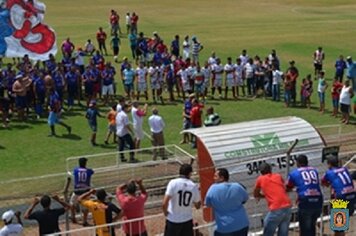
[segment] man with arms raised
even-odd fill
[[[179,173],[179,177],[170,181],[167,186],[166,192],[164,198],[162,207],[164,213],[166,217],[165,236],[178,236],[182,235],[187,236],[193,236],[193,225],[192,206],[194,205],[196,209],[199,209],[201,205],[200,196],[199,192],[198,187],[190,178],[192,174],[193,170],[191,165],[187,164],[183,164],[180,168]]]

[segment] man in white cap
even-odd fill
[[[7,210],[9,211],[4,212],[2,216],[2,220],[4,221],[4,227],[0,229],[0,236],[7,236],[9,235],[14,236],[18,236],[22,234],[23,228],[22,223],[20,217],[21,212],[19,212],[19,211],[15,213],[11,210]],[[18,223],[12,223],[13,219],[16,215],[16,218]]]

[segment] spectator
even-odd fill
[[[201,205],[200,195],[197,184],[196,184],[190,179],[193,171],[192,166],[188,164],[183,164],[179,170],[179,177],[170,181],[167,186],[166,192],[164,197],[162,206],[164,215],[166,216],[166,223],[164,235],[167,236],[176,235],[193,236],[193,225],[192,206],[194,205],[196,209],[199,209]]]
[[[137,48],[137,35],[131,32],[131,33],[128,34],[129,43],[131,51],[132,57],[136,62],[136,64],[138,59],[136,53],[138,49]]]
[[[137,84],[137,94],[136,98],[138,102],[140,97],[141,92],[143,92],[147,101],[148,100],[147,83],[147,76],[148,72],[146,67],[145,67],[143,62],[140,62],[139,66],[136,70],[135,73]]]
[[[67,129],[69,135],[70,134],[71,134],[72,129],[71,127],[60,120],[61,113],[62,107],[60,98],[57,92],[56,92],[53,87],[50,91],[49,99],[49,103],[50,111],[48,117],[48,122],[51,131],[50,136],[56,136],[55,127],[56,124],[59,124]]]
[[[221,63],[221,62],[220,58],[216,58],[216,63],[211,65],[211,71],[213,75],[212,94],[212,99],[214,99],[215,89],[217,88],[219,93],[219,97],[221,100],[222,96],[222,79],[224,71],[224,67]]]
[[[319,183],[319,175],[317,169],[313,167],[308,166],[308,160],[307,156],[303,155],[299,155],[297,158],[297,166],[298,168],[294,170],[289,174],[287,182],[287,190],[291,192],[295,186],[298,197],[298,216],[300,231],[300,235],[307,236],[316,236],[316,222],[321,213],[322,209],[323,202],[323,198]]]
[[[70,56],[71,56],[75,48],[74,44],[71,41],[69,37],[65,40],[64,40],[61,46],[62,53],[63,55],[68,54]]]
[[[348,124],[349,123],[350,113],[351,99],[354,95],[353,91],[350,85],[350,81],[349,80],[345,80],[343,88],[341,90],[339,104],[340,102],[340,108],[342,115],[342,123]]]
[[[228,89],[232,89],[232,92],[233,98],[236,98],[234,82],[234,70],[235,72],[234,66],[233,66],[231,57],[228,57],[227,60],[227,65],[226,63],[224,67],[225,75],[225,99],[227,99],[228,93]]]
[[[16,95],[15,100],[19,121],[23,121],[27,119],[27,115],[25,115],[25,108],[27,108],[28,104],[27,97],[26,95],[30,88],[32,81],[27,76],[25,77],[20,73],[16,76],[16,80],[14,83],[12,87],[12,92]]]
[[[134,158],[134,144],[131,136],[130,133],[133,133],[130,126],[128,117],[126,113],[128,109],[128,105],[124,104],[120,104],[120,106],[117,106],[117,110],[118,114],[116,116],[116,132],[118,139],[118,149],[120,153],[120,157],[122,162],[126,162],[128,160],[126,159],[125,159],[123,151],[126,144],[128,145],[131,151],[130,154],[130,163],[134,163],[138,161]]]
[[[320,104],[319,112],[324,113],[325,109],[325,93],[328,86],[328,85],[325,78],[324,77],[325,73],[324,71],[320,71],[318,81],[318,93]]]
[[[287,70],[286,74],[290,76],[291,80],[291,101],[293,104],[294,106],[296,103],[296,92],[297,82],[299,74],[299,72],[296,66],[295,65],[295,61],[293,60],[289,62],[290,66]]]
[[[155,106],[152,110],[152,114],[149,118],[148,121],[152,135],[152,145],[155,147],[160,146],[159,151],[159,155],[161,156],[162,160],[166,159],[164,149],[163,145],[164,146],[165,145],[164,140],[163,130],[165,126],[165,124],[161,116],[158,115],[158,110]],[[153,151],[153,160],[157,160],[157,151],[155,148]]]
[[[104,105],[107,105],[109,101],[109,99],[112,103],[115,90],[115,79],[114,77],[116,74],[115,68],[112,66],[110,62],[107,62],[105,66],[105,67],[101,73],[102,85],[102,96],[104,99]]]
[[[335,76],[332,86],[331,95],[332,95],[332,99],[333,111],[332,116],[338,117],[337,116],[339,108],[339,104],[340,94],[343,87],[343,84],[339,82],[339,81],[338,77]]]
[[[113,105],[107,115],[108,123],[108,131],[104,142],[107,146],[109,144],[108,142],[111,135],[112,133],[113,137],[113,143],[115,143],[117,142],[116,137],[116,119],[115,119],[117,114],[116,110],[116,106],[118,105]]]
[[[130,19],[131,21],[131,25],[130,27],[132,32],[136,34],[137,34],[138,30],[137,24],[138,24],[139,17],[138,16],[135,12],[133,12]]]
[[[131,112],[133,124],[134,134],[134,141],[135,149],[139,149],[141,140],[144,138],[144,133],[142,125],[143,125],[143,117],[146,116],[147,110],[148,105],[146,103],[143,108],[144,109],[139,108],[139,106],[138,101],[134,101],[132,104]]]
[[[356,195],[354,186],[351,175],[346,167],[340,167],[338,157],[333,155],[327,156],[327,161],[328,169],[322,178],[322,185],[327,187],[331,186],[332,192],[331,199],[339,199],[349,201],[347,207],[349,212],[349,216],[353,216],[355,206],[354,206],[356,199]],[[346,234],[343,232],[339,231],[335,232],[335,236],[342,236]]]
[[[119,186],[116,191],[116,196],[117,200],[121,207],[123,212],[123,220],[131,220],[144,217],[144,205],[147,200],[148,195],[144,186],[141,179],[136,180],[131,180],[128,184],[124,184]],[[147,236],[146,228],[145,225],[144,220],[137,220],[139,221],[134,221],[123,225],[123,230],[127,236]],[[136,184],[139,186],[140,192],[141,193],[137,194],[137,188]],[[127,195],[123,194],[126,189]]]
[[[118,57],[120,49],[120,38],[119,38],[117,33],[115,34],[114,34],[111,40],[111,43],[110,44],[113,51],[114,59],[115,62],[118,63]]]
[[[196,36],[192,36],[192,61],[194,64],[198,64],[199,62],[199,55],[200,51],[202,51],[204,47],[203,46],[199,41],[198,41]]]
[[[249,55],[247,54],[247,50],[245,49],[243,49],[240,56],[239,57],[241,61],[241,63],[244,67],[246,65],[249,60]]]
[[[290,217],[291,219],[291,201],[288,196],[285,188],[284,181],[281,175],[277,173],[272,173],[271,166],[267,163],[262,163],[259,168],[262,175],[258,177],[256,183],[254,191],[254,196],[258,202],[262,198],[266,198],[268,206],[269,212],[265,217],[263,223],[263,236],[273,236],[278,227],[278,236],[288,236]]]
[[[123,79],[124,87],[126,94],[126,95],[129,100],[132,98],[134,98],[134,85],[135,71],[132,69],[131,64],[127,64],[127,66],[123,71]]]
[[[273,101],[279,101],[280,99],[280,84],[283,80],[283,72],[277,69],[276,65],[273,64],[272,67],[272,97]]]
[[[203,105],[199,103],[197,99],[195,97],[192,101],[192,108],[190,112],[190,116],[191,128],[198,128],[202,126],[202,111]],[[194,137],[192,137],[192,148],[196,148],[196,138]]]
[[[119,23],[120,18],[116,11],[112,9],[110,15],[109,21],[111,26],[111,34],[112,36],[118,33],[118,30],[120,34],[122,34]]]
[[[51,205],[51,199],[48,195],[44,195],[40,199],[36,197],[33,200],[32,204],[26,211],[24,215],[24,219],[35,220],[39,223],[39,235],[45,235],[60,232],[58,221],[60,216],[64,214],[66,211],[70,209],[70,205],[63,201],[56,195],[51,198],[56,201],[63,207],[51,209],[50,207]],[[33,212],[34,209],[39,202],[43,209]]]
[[[213,211],[214,218],[216,223],[215,236],[231,236],[229,235],[248,236],[249,223],[248,216],[244,207],[243,204],[245,204],[249,197],[245,187],[238,183],[229,183],[229,174],[228,170],[224,168],[221,168],[216,171],[214,175],[214,179],[215,183],[209,187],[205,200],[206,207],[212,207]]]
[[[93,189],[83,194],[78,197],[78,201],[81,205],[85,207],[92,213],[94,222],[96,226],[106,225],[114,222],[122,217],[122,211],[116,206],[112,203],[106,201],[107,194],[104,189],[97,190]],[[99,236],[115,236],[115,230],[113,227],[104,226],[96,228],[96,234]],[[89,200],[88,197],[93,194],[96,194],[96,200]]]
[[[346,61],[344,59],[343,55],[340,55],[338,59],[337,59],[335,63],[335,67],[336,71],[335,72],[335,76],[338,80],[341,84],[343,79],[344,73],[344,72],[347,67]]]
[[[78,164],[80,165],[73,170],[74,182],[74,191],[71,197],[70,201],[71,207],[72,221],[73,223],[77,223],[75,215],[76,214],[75,210],[79,206],[78,197],[83,194],[90,190],[91,184],[91,178],[94,173],[95,172],[91,169],[86,167],[88,159],[84,157],[80,158],[79,157]],[[83,226],[87,226],[89,225],[87,221],[88,215],[88,211],[86,208],[82,208],[83,218]]]
[[[316,81],[318,74],[319,76],[320,71],[324,70],[323,69],[323,61],[325,58],[325,54],[322,48],[322,47],[319,46],[317,50],[315,51],[313,55],[314,61],[314,71],[315,79]]]
[[[189,37],[187,34],[185,37],[182,45],[183,49],[183,60],[187,60],[185,59],[190,58],[190,44]]]
[[[289,74],[288,73],[285,77],[284,82],[283,80],[284,90],[284,97],[285,107],[289,107],[291,102],[292,88],[292,82],[291,78]]]
[[[99,49],[101,54],[103,54],[103,50],[104,50],[106,57],[107,55],[106,42],[107,36],[105,32],[104,32],[102,27],[99,27],[99,29],[97,33],[96,32],[96,37],[98,44]]]
[[[247,89],[248,95],[254,97],[256,94],[255,77],[255,69],[252,57],[251,59],[250,57],[244,65],[244,73],[247,84]],[[242,58],[241,61],[242,63]]]
[[[97,117],[102,117],[96,107],[96,101],[94,100],[90,102],[89,107],[87,110],[86,115],[87,116],[85,116],[88,121],[89,126],[92,131],[90,141],[92,145],[93,146],[97,146],[96,140],[97,126]]]
[[[4,227],[0,229],[0,236],[18,236],[22,235],[23,229],[22,223],[20,218],[21,212],[17,211],[15,214],[12,210],[7,210],[9,211],[4,212],[2,216],[2,219],[4,223]],[[16,215],[17,223],[13,222],[13,220]]]
[[[126,21],[126,25],[127,33],[128,35],[131,30],[131,17],[129,12],[127,12],[125,19]]]
[[[92,40],[88,39],[84,46],[84,52],[89,55],[92,56],[95,51],[96,50],[94,44],[90,41]]]
[[[204,121],[204,126],[208,127],[212,126],[216,126],[220,125],[221,121],[220,116],[216,113],[214,113],[214,108],[212,106],[207,109],[206,117]]]
[[[78,100],[78,105],[80,105],[80,101],[79,88],[81,85],[81,76],[80,74],[74,65],[70,67],[70,71],[65,74],[65,78],[67,86],[67,90],[68,94],[67,96],[68,110],[71,110],[74,104],[74,99],[77,98]]]
[[[171,43],[171,54],[175,56],[177,59],[180,55],[180,48],[179,35],[175,35],[175,37],[173,41]]]
[[[310,99],[312,95],[313,91],[313,82],[311,78],[311,74],[308,74],[306,78],[305,85],[304,84],[304,88],[305,94],[304,92],[305,101],[306,104],[308,108],[309,110],[311,106],[311,99]]]

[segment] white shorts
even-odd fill
[[[137,83],[137,91],[142,92],[148,91],[147,90],[147,83]]]
[[[151,89],[160,89],[161,87],[161,86],[160,82],[154,82],[156,83],[151,83]]]
[[[243,86],[244,84],[244,80],[241,78],[236,78],[235,82],[236,80],[236,86]]]
[[[226,87],[231,88],[234,86],[235,86],[234,79],[232,78],[230,79],[226,79]]]
[[[191,87],[189,83],[183,83],[182,86],[183,91],[186,92],[191,90]]]
[[[103,85],[102,90],[102,95],[108,95],[106,94],[113,95],[114,93],[114,91],[112,83],[111,85]]]
[[[141,140],[144,138],[144,135],[142,127],[134,127],[134,135],[136,139]]]
[[[222,87],[222,79],[217,79],[215,78],[214,82],[214,86],[215,88]]]

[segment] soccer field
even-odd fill
[[[120,15],[120,26],[125,29],[124,17],[127,12],[135,12],[139,15],[138,30],[149,36],[156,30],[168,46],[173,39],[174,35],[179,34],[182,38],[186,35],[195,35],[204,46],[200,58],[201,62],[207,59],[213,50],[225,65],[228,55],[235,59],[245,48],[250,56],[259,55],[262,59],[275,49],[281,61],[281,70],[286,71],[289,60],[295,60],[300,73],[300,81],[306,74],[313,73],[313,53],[318,46],[322,46],[326,55],[325,68],[329,86],[334,75],[334,62],[341,53],[345,56],[352,55],[356,60],[355,45],[356,32],[354,32],[356,4],[354,0],[259,0],[255,1],[239,0],[206,1],[200,0],[189,1],[153,0],[148,1],[136,0],[124,0],[120,1],[108,0],[62,1],[47,0],[45,20],[56,31],[58,47],[65,38],[70,37],[76,46],[83,46],[87,38],[95,42],[95,33],[101,25],[108,34],[109,28],[108,18],[111,9],[115,9]],[[41,175],[65,171],[65,158],[72,156],[115,151],[117,146],[113,144],[93,147],[89,144],[90,130],[84,117],[85,107],[75,107],[72,111],[64,114],[65,122],[73,127],[72,135],[66,135],[66,130],[57,126],[58,138],[47,137],[49,130],[46,118],[36,120],[30,119],[27,123],[11,122],[9,129],[0,128],[0,179],[5,180],[22,177]],[[328,90],[326,103],[327,111],[324,115],[318,112],[318,99],[315,91],[312,100],[312,109],[299,108],[285,108],[282,102],[276,103],[269,100],[258,99],[252,100],[246,99],[237,101],[229,100],[208,100],[206,105],[215,107],[224,124],[250,120],[290,115],[302,117],[316,126],[334,124],[339,124],[339,120],[330,116],[331,107],[330,92]],[[182,125],[182,101],[157,106],[166,123],[165,140],[167,144],[178,144],[180,140],[180,132]],[[121,39],[120,59],[125,56],[131,58],[128,41],[125,34]],[[102,145],[106,132],[106,119],[100,119],[97,142]],[[108,111],[108,107],[98,106],[103,116]],[[151,146],[147,137],[141,146],[145,147]],[[186,150],[194,154],[189,145],[181,145]],[[355,124],[343,129],[355,130]],[[146,119],[144,130],[149,133]],[[105,59],[113,61],[111,55]],[[117,71],[120,64],[115,64]],[[313,89],[316,91],[316,82]],[[61,56],[58,52],[57,59]]]

